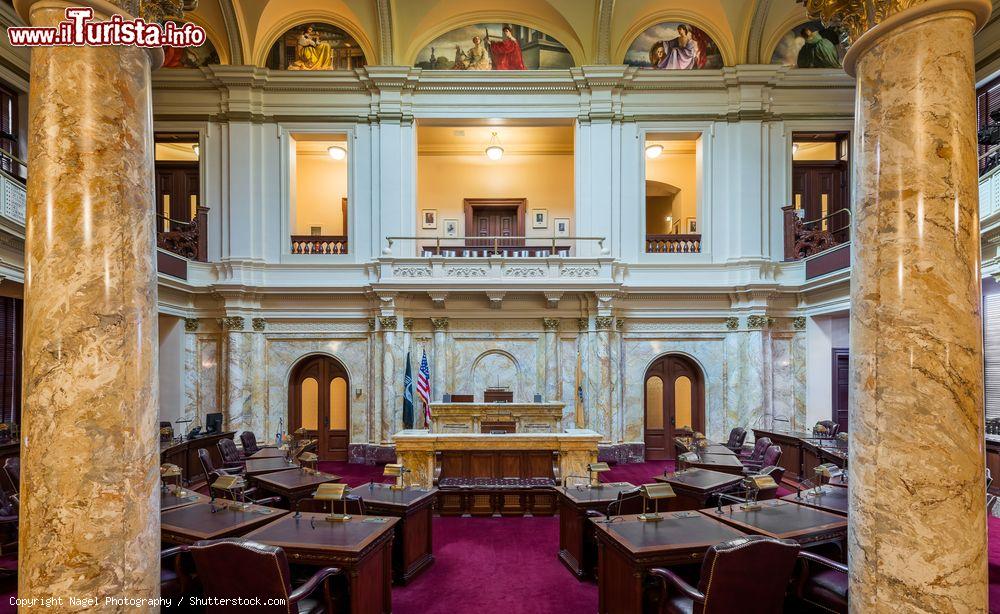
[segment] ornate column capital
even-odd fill
[[[547,331],[557,331],[560,325],[560,320],[557,318],[543,318],[543,328]]]
[[[737,330],[739,327],[739,317],[728,317],[725,321],[726,326],[728,330]]]
[[[199,318],[184,318],[185,332],[196,332],[199,327]]]
[[[597,316],[595,319],[595,324],[598,331],[609,331],[613,326],[614,320],[614,316]]]
[[[585,332],[589,330],[589,318],[583,317],[578,318],[578,328],[580,332]]]
[[[257,332],[263,332],[266,327],[266,319],[262,318],[252,318],[251,323],[252,329]]]
[[[792,318],[792,323],[793,329],[798,330],[805,330],[806,326],[806,317],[802,316]]]
[[[431,318],[432,327],[434,331],[446,331],[449,326],[449,322],[448,318]]]
[[[368,326],[369,332],[377,330],[376,329],[376,319],[374,318],[370,318],[367,320]]]
[[[414,322],[414,318],[405,317],[407,318],[403,318],[403,329],[407,332],[411,332],[413,327]]]
[[[228,316],[220,319],[220,325],[224,330],[231,331],[240,331],[244,330],[245,324],[245,318],[242,316]]]
[[[774,318],[764,315],[751,315],[747,317],[747,326],[751,329],[763,329],[769,327],[772,323]]]
[[[397,325],[397,316],[380,316],[379,319],[379,323],[382,330],[386,330],[386,329],[394,331]]]

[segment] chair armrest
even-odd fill
[[[175,546],[162,551],[160,555],[161,561],[165,559],[169,558],[188,551],[188,547],[183,545],[179,546]]]
[[[662,568],[654,568],[649,571],[650,575],[660,578],[663,586],[663,598],[661,603],[666,601],[666,597],[669,595],[671,585],[683,594],[698,603],[704,603],[705,597],[702,593],[695,588],[691,586],[672,571]]]
[[[603,516],[605,515],[598,511],[594,510],[587,510],[585,515],[589,518],[598,518],[605,517]]]
[[[281,502],[281,497],[277,496],[273,496],[255,500],[253,504],[264,506],[275,504]]]
[[[329,578],[342,572],[339,568],[332,567],[328,567],[319,570],[306,582],[294,590],[289,596],[288,601],[289,605],[295,604],[312,593]]]
[[[803,550],[798,553],[798,557],[809,562],[814,562],[845,574],[848,574],[848,566],[817,554]]]

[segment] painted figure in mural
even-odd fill
[[[525,70],[520,45],[514,37],[512,27],[508,25],[504,25],[502,29],[502,38],[498,41],[492,41],[488,31],[486,33],[486,37],[489,47],[493,70]]]
[[[298,38],[296,44],[296,60],[288,65],[288,70],[332,70],[332,50],[329,43],[321,40],[319,35],[315,30],[310,24]]]
[[[472,46],[467,53],[467,63],[466,68],[469,70],[490,70],[492,66],[489,52],[478,35],[472,38]],[[518,56],[520,59],[520,50],[518,47]],[[523,62],[521,67],[523,70]]]
[[[650,62],[654,68],[663,69],[696,69],[704,65],[704,47],[695,39],[691,27],[686,24],[679,24],[677,28],[677,37],[671,40],[657,42],[650,50]]]
[[[810,26],[806,26],[801,30],[801,35],[805,42],[797,57],[797,68],[841,68],[837,49],[834,43],[825,37],[818,31]]]

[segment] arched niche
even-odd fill
[[[523,400],[520,388],[519,366],[517,361],[511,354],[498,350],[491,350],[479,355],[473,364],[472,371],[472,388],[476,401],[482,401],[484,391],[488,388],[500,387],[509,388],[513,393],[514,401]]]

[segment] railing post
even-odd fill
[[[796,259],[794,254],[795,240],[795,219],[797,216],[795,207],[792,205],[782,207],[783,215],[784,254],[784,260],[788,261]]]
[[[207,254],[208,234],[207,229],[209,208],[199,204],[196,211],[195,224],[197,231],[197,252],[196,259],[200,262],[207,262]]]

